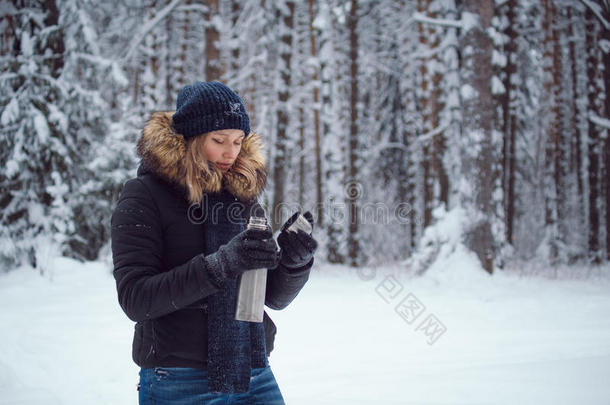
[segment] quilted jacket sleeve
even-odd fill
[[[212,281],[206,268],[215,262],[202,254],[194,257],[185,263],[165,272],[162,265],[163,239],[158,210],[146,186],[139,179],[132,179],[125,183],[123,190],[111,219],[111,239],[115,276],[119,302],[122,308],[129,318],[137,322],[162,316],[177,310],[218,291],[217,285]]]
[[[308,280],[311,267],[313,266],[314,258],[310,262],[304,266],[298,269],[289,269],[281,264],[276,268],[268,272],[265,301],[265,305],[274,310],[281,310],[288,306],[297,296]]]

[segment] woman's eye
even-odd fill
[[[218,139],[213,139],[216,143],[220,144],[224,143],[220,140]]]
[[[241,142],[236,142],[235,145],[241,146]]]

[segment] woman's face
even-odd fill
[[[223,172],[228,171],[235,161],[241,149],[244,133],[242,130],[234,129],[224,129],[222,130],[212,131],[205,135],[206,137],[203,144],[204,154],[209,162],[216,164]]]

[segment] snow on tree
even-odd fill
[[[87,12],[73,1],[18,2],[2,18],[11,23],[11,33],[3,37],[3,46],[10,50],[3,62],[1,113],[3,164],[0,170],[0,181],[2,185],[1,244],[1,259],[6,266],[26,262],[45,272],[46,254],[63,254],[81,259],[94,259],[109,237],[107,218],[111,212],[111,198],[118,185],[116,177],[109,179],[101,169],[115,168],[123,171],[118,159],[110,164],[92,163],[110,127],[110,108],[98,90],[105,77],[111,77],[115,67],[112,62],[101,57],[95,30]]]
[[[441,221],[462,216],[463,243],[476,253],[487,272],[512,260],[541,260],[547,263],[602,262],[610,256],[610,141],[608,136],[610,100],[606,95],[610,82],[610,6],[603,0],[488,0],[482,1],[426,0],[391,2],[376,0],[240,1],[234,0],[126,0],[92,4],[69,0],[27,1],[0,2],[0,69],[0,188],[0,255],[7,267],[24,261],[43,267],[45,252],[54,251],[84,259],[108,254],[108,219],[124,180],[136,174],[135,142],[151,110],[172,109],[180,87],[199,80],[222,80],[237,91],[246,102],[254,130],[266,138],[269,175],[263,201],[276,229],[287,214],[298,208],[315,210],[321,259],[355,266],[408,259],[420,274],[444,246],[429,229]]]

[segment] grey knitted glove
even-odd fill
[[[226,244],[221,246],[218,251],[204,258],[213,277],[218,281],[228,278],[235,278],[245,271],[262,268],[273,269],[279,264],[280,255],[278,247],[274,239],[270,227],[265,230],[248,229],[235,236]]]
[[[289,228],[299,215],[297,211],[292,217],[288,219],[281,229],[281,232],[278,237],[278,243],[281,248],[281,263],[289,269],[296,269],[304,266],[311,261],[318,247],[318,243],[311,235],[301,230],[294,232],[288,231]],[[314,223],[313,215],[308,211],[302,214],[310,224],[313,230]]]

